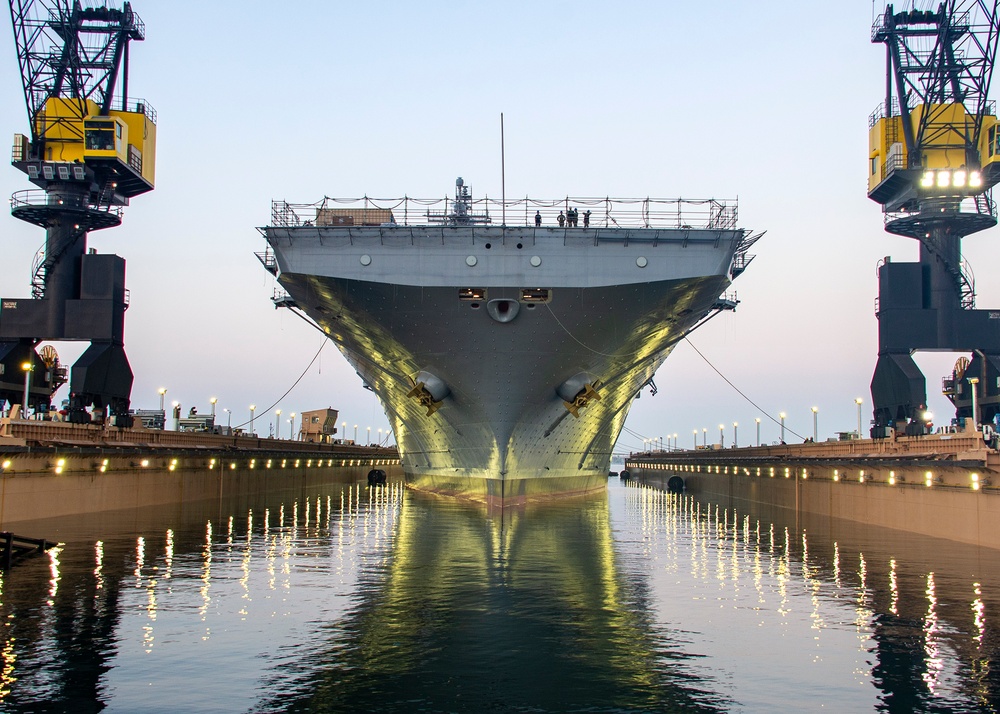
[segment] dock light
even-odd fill
[[[61,458],[56,461],[55,473],[60,475],[63,471],[65,466],[66,460],[63,458]]]
[[[979,171],[973,171],[969,173],[968,186],[971,188],[982,188],[982,177]]]
[[[2,468],[5,470],[10,468],[12,464],[12,462],[8,459],[9,460],[4,460],[2,463]]]
[[[31,375],[33,368],[33,364],[30,362],[23,362],[21,367],[25,374],[24,392],[22,406],[22,418],[27,418],[27,412],[29,404],[29,395],[30,391]]]
[[[230,467],[231,470],[235,470],[236,468],[236,464],[235,462],[231,462]]]
[[[164,410],[164,397],[167,392],[166,388],[161,387],[158,391],[160,398],[160,404],[159,408],[162,413]]]
[[[890,471],[888,481],[889,485],[895,485],[896,482],[895,473],[894,471]]]
[[[970,473],[971,487],[974,490],[980,490],[980,478],[978,473]]]
[[[932,171],[925,171],[921,178],[920,185],[923,188],[929,188],[933,187],[935,179],[934,172]]]
[[[943,170],[936,173],[936,186],[939,188],[945,188],[951,186],[951,178],[950,171],[946,170]]]
[[[833,479],[835,482],[839,482],[839,470],[835,468],[834,472]]]
[[[149,460],[147,459],[143,459],[140,463],[141,466],[144,467],[144,468],[149,466]]]
[[[974,426],[978,431],[979,425],[979,417],[977,396],[977,385],[979,382],[979,378],[975,377],[969,377],[967,380],[971,386],[972,410],[972,417]]]
[[[211,414],[214,423],[214,418],[216,414],[216,406],[218,399],[215,397],[210,398],[211,410]]]
[[[806,469],[804,468],[802,471],[801,477],[804,481],[805,480],[808,478],[808,473]]]
[[[860,483],[864,483],[865,479],[865,473],[862,469],[859,474],[859,479],[858,479]]]
[[[956,170],[952,176],[952,185],[956,187],[963,187],[967,185],[967,172],[964,170]]]
[[[933,475],[931,471],[927,471],[925,474],[925,484],[927,487],[931,487],[933,482]]]

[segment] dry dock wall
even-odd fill
[[[743,507],[748,505],[774,507],[794,512],[861,523],[1000,549],[1000,456],[974,432],[936,437],[907,437],[891,440],[806,444],[790,446],[703,450],[633,455],[625,464],[631,478],[666,488],[670,477],[680,476],[689,495],[726,506]]]
[[[92,426],[3,421],[0,425],[0,530],[14,530],[19,521],[213,499],[253,496],[274,490],[305,489],[328,483],[367,483],[367,473],[374,468],[383,469],[390,479],[403,477],[395,449],[345,447],[249,437],[221,437],[203,434],[114,429],[109,432]]]

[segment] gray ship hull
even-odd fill
[[[746,236],[742,230],[642,229],[548,229],[473,227],[396,227],[344,228],[305,226],[266,228],[265,233],[276,258],[276,275],[295,303],[329,336],[380,400],[391,423],[408,483],[420,489],[481,500],[508,503],[604,488],[612,451],[633,400],[684,335],[719,306],[719,296],[730,283],[733,256]]]

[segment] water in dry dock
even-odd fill
[[[4,574],[0,594],[0,711],[142,712],[371,711],[994,711],[1000,704],[1000,553],[836,523],[708,504],[612,480],[607,494],[503,514],[407,491],[396,484],[379,490],[336,484],[247,500],[167,507],[19,525],[18,532],[63,540],[62,547]]]

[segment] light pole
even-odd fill
[[[720,436],[720,448],[724,448],[724,424],[720,424],[719,426]]]
[[[698,430],[694,428],[693,433],[693,450],[697,450],[697,438]]]
[[[158,391],[160,398],[159,407],[161,412],[164,412],[164,402],[165,394],[167,393],[167,389],[161,387]]]
[[[254,428],[254,420],[256,405],[252,403],[249,408],[251,416],[250,425],[250,435],[253,436],[255,435]]]
[[[818,407],[814,406],[812,407],[814,432],[813,435],[813,442],[816,442],[818,439]]]
[[[218,399],[214,397],[210,398],[211,410],[211,414],[213,421],[213,425],[216,414],[216,406]]]
[[[380,427],[378,430],[378,445],[381,446],[382,444],[382,430]]]
[[[862,438],[861,434],[862,424],[862,405],[863,401],[861,397],[854,399],[857,406],[857,438],[860,439]]]
[[[734,421],[733,424],[734,431],[733,448],[737,448],[738,444],[738,423]]]
[[[677,444],[678,438],[678,434],[674,433],[673,437],[674,441],[673,450],[676,451],[678,450],[678,442]]]
[[[179,431],[180,409],[181,406],[179,401],[172,401],[174,431]]]
[[[785,441],[785,423],[786,413],[782,411],[779,415],[780,421],[780,441],[783,445]]]
[[[296,412],[291,412],[289,421],[290,425],[290,439],[295,441],[294,428],[294,424],[296,416]]]
[[[342,421],[341,426],[341,439],[342,441],[346,441],[346,429],[347,425],[346,421]]]
[[[276,435],[275,433],[276,438],[280,439],[280,417],[282,413],[282,409],[277,409],[275,413],[275,425],[276,425],[275,429]]]
[[[755,418],[756,430],[756,446],[759,447],[760,445],[760,430],[761,418]]]
[[[369,425],[367,428],[367,443],[370,447],[371,443],[371,428]]]
[[[357,435],[358,425],[354,423],[354,443],[357,444]]]
[[[231,415],[232,413],[230,409],[226,408],[223,411],[227,413],[227,428],[231,429]]]
[[[978,403],[977,398],[977,385],[979,382],[979,378],[975,377],[971,377],[967,380],[972,387],[971,391],[972,401],[972,417],[975,428],[978,432],[979,426]]]
[[[33,364],[30,362],[24,362],[21,366],[25,373],[24,392],[22,406],[22,419],[27,419],[27,414],[29,406],[31,376],[33,369]]]
[[[703,428],[703,448],[707,448],[707,428]]]

